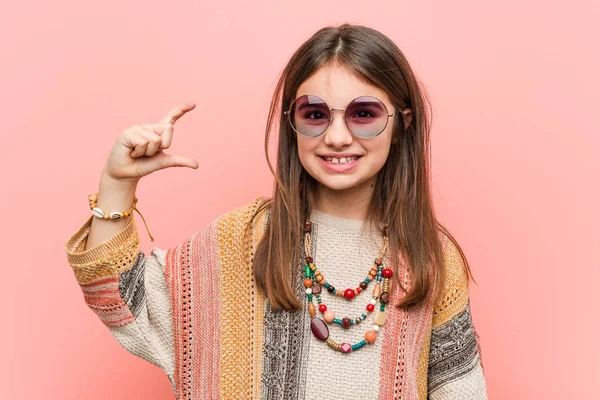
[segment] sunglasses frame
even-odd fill
[[[389,114],[387,107],[384,102],[377,98],[373,96],[358,96],[349,102],[346,106],[346,108],[329,108],[329,111],[337,110],[344,111],[344,121],[348,130],[355,136],[362,139],[370,139],[376,137],[382,133],[388,125],[389,121],[389,117],[393,117],[400,113],[404,111],[404,109],[398,111],[394,113]],[[345,112],[350,104],[356,100],[363,97],[367,97],[372,98],[380,102],[383,106],[387,114],[386,122],[382,130],[375,135],[366,137],[355,134],[352,130],[348,125],[348,121],[346,117]],[[285,115],[287,115],[287,119],[290,125],[295,132],[304,137],[311,138],[319,137],[328,130],[333,121],[333,114],[331,111],[329,120],[328,125],[320,134],[313,136],[303,134],[297,130],[291,120],[291,114],[292,108],[296,101],[300,98],[304,96],[309,96],[316,97],[322,101],[328,107],[327,103],[323,99],[318,96],[305,94],[306,95],[299,96],[291,102],[289,109],[282,112]]]

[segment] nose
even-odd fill
[[[353,143],[353,134],[349,131],[345,121],[345,110],[333,109],[330,116],[334,119],[324,133],[324,143],[334,148],[342,148]]]

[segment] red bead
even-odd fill
[[[343,353],[350,353],[352,350],[352,348],[350,344],[345,342],[340,345],[340,351]]]
[[[362,289],[360,288],[358,288],[356,289],[357,293],[361,293],[362,291]]]
[[[349,300],[353,298],[355,294],[353,289],[346,289],[344,293],[345,298]]]
[[[320,304],[319,307],[319,311],[323,313],[327,310],[327,306],[324,304]]]
[[[307,263],[312,264],[313,262],[313,258],[309,256],[307,256],[306,259]]]
[[[393,272],[392,269],[386,268],[384,270],[383,268],[382,274],[384,278],[391,278],[393,276]]]
[[[370,312],[372,312],[374,309],[374,305],[370,303],[368,305],[367,303],[366,309]]]

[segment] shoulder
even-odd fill
[[[261,196],[255,198],[251,201],[239,207],[233,209],[215,219],[212,224],[214,228],[217,232],[217,236],[223,239],[241,237],[247,232],[247,228],[262,228],[266,223],[266,216],[268,209],[269,199]],[[257,230],[262,231],[262,229]]]
[[[442,287],[439,295],[435,302],[433,313],[435,318],[442,322],[451,318],[461,312],[467,304],[469,294],[468,277],[469,279],[468,268],[466,258],[457,241],[443,226],[439,231],[439,235],[443,259],[443,278],[440,283]]]
[[[237,207],[218,217],[214,222],[218,224],[248,224],[259,214],[263,214],[265,210],[265,206],[270,200],[261,196],[255,198],[251,201],[241,206]]]

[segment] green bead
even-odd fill
[[[307,264],[305,267],[305,275],[308,279],[311,275],[310,267]]]

